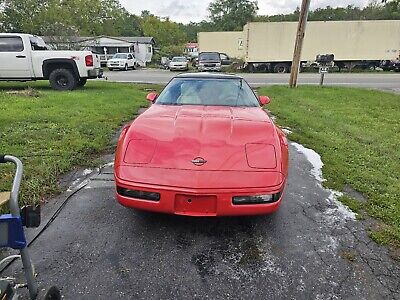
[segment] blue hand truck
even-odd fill
[[[34,272],[34,268],[30,258],[24,231],[24,227],[38,227],[40,224],[40,208],[29,206],[20,209],[18,201],[20,186],[22,181],[23,169],[23,164],[19,159],[13,156],[5,155],[0,155],[0,164],[7,163],[13,163],[16,168],[15,174],[11,191],[9,194],[9,199],[3,200],[3,204],[9,202],[10,214],[0,215],[0,248],[11,248],[19,251],[21,255],[12,255],[7,257],[0,261],[0,266],[9,261],[17,258],[21,258],[27,285],[19,285],[14,282],[10,282],[10,278],[4,279],[0,279],[0,299],[10,299],[14,300],[19,298],[17,288],[27,286],[30,299],[38,299],[38,288]],[[60,291],[55,287],[51,287],[43,299],[51,300],[61,299]]]

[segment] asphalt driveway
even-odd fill
[[[292,143],[290,147],[290,169],[289,180],[283,204],[276,214],[268,216],[233,218],[193,218],[145,213],[121,207],[115,200],[113,186],[112,163],[89,174],[89,170],[80,171],[78,177],[68,191],[44,207],[44,225],[57,209],[63,207],[55,219],[30,247],[31,255],[36,267],[41,288],[54,284],[61,288],[65,299],[263,299],[400,299],[400,263],[391,258],[386,248],[377,245],[368,238],[364,222],[356,221],[354,215],[336,201],[334,193],[321,187],[317,155],[299,145]],[[28,232],[32,238],[40,229]],[[14,263],[13,268],[19,274],[18,263]]]

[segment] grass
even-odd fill
[[[146,92],[143,86],[95,82],[89,82],[85,88],[71,92],[57,92],[48,88],[48,83],[0,83],[0,153],[9,154],[20,157],[24,164],[25,170],[21,197],[22,203],[37,203],[49,196],[59,192],[57,181],[59,175],[68,171],[77,165],[90,165],[92,160],[110,146],[110,140],[120,126],[128,120],[132,119],[141,105],[147,105],[145,98]],[[0,191],[6,191],[10,189],[14,170],[11,165],[0,165]]]
[[[400,95],[377,91],[349,88],[334,88],[302,87],[295,89],[276,86],[259,89],[259,93],[269,95],[272,99],[269,109],[276,115],[278,124],[289,127],[294,131],[289,138],[303,144],[319,153],[324,161],[323,173],[327,181],[325,185],[341,192],[346,185],[363,194],[367,201],[358,201],[347,196],[343,197],[342,201],[356,211],[361,211],[381,221],[371,233],[371,238],[380,243],[400,247]]]

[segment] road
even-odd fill
[[[368,238],[367,221],[357,221],[354,215],[336,201],[334,193],[321,187],[315,153],[295,143],[290,144],[290,170],[287,189],[281,208],[276,214],[267,216],[232,218],[194,218],[147,213],[123,208],[116,202],[114,194],[113,170],[110,156],[110,163],[88,175],[88,170],[76,171],[67,181],[75,181],[68,191],[44,206],[44,225],[56,211],[60,211],[57,217],[29,248],[35,265],[41,289],[53,284],[61,288],[65,299],[400,299],[400,263],[391,258],[387,249],[376,244]],[[20,276],[19,263],[15,262],[11,275]],[[27,232],[32,238],[40,229]]]
[[[400,73],[333,73],[326,75],[325,80],[326,85],[337,86],[346,86],[366,88],[386,90],[400,93]],[[105,74],[109,81],[128,82],[152,83],[159,84],[166,84],[176,73],[164,70],[150,69],[144,69],[125,72],[121,71],[107,72]],[[289,74],[273,74],[257,73],[253,74],[243,73],[242,75],[252,86],[256,86],[280,84],[287,84],[289,80]],[[319,84],[319,74],[307,73],[301,73],[299,76],[299,84]]]

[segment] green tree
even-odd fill
[[[158,17],[149,14],[142,18],[141,27],[144,35],[154,37],[159,47],[178,46],[183,45],[187,41],[187,37],[185,33],[180,26],[176,23],[169,20],[168,18],[163,20]]]
[[[83,36],[94,35],[115,35],[140,33],[140,27],[138,18],[129,14],[126,10],[122,8],[118,0],[11,0],[0,0],[1,13],[0,18],[1,31],[31,33],[39,35],[79,35]]]
[[[209,18],[215,30],[233,31],[238,30],[242,30],[243,26],[248,22],[253,20],[257,14],[258,8],[259,10],[257,1],[247,0],[214,0],[208,7],[209,14]]]
[[[188,24],[178,24],[185,33],[189,42],[197,42],[197,36],[198,32],[204,32],[215,31],[215,28],[212,23],[209,22],[204,20],[198,23],[196,23],[192,22]]]

